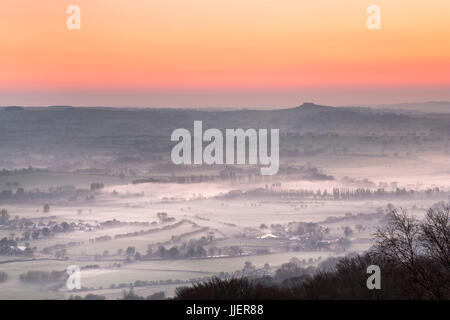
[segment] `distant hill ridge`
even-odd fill
[[[442,101],[432,101],[428,102],[405,103],[393,104],[382,104],[378,105],[366,104],[350,106],[332,106],[317,104],[313,102],[305,102],[299,106],[284,108],[263,109],[251,108],[234,108],[230,109],[222,108],[214,108],[210,109],[204,108],[173,108],[133,107],[121,107],[99,106],[80,106],[62,105],[40,106],[8,106],[0,107],[0,110],[15,111],[19,111],[32,108],[35,110],[49,109],[56,110],[77,109],[92,110],[126,110],[130,111],[155,110],[168,110],[188,111],[211,112],[225,112],[248,111],[283,111],[294,110],[323,111],[327,110],[348,109],[353,110],[357,109],[364,110],[372,109],[376,111],[397,112],[407,112],[409,111],[425,113],[450,113],[450,102]]]

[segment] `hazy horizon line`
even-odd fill
[[[243,110],[278,110],[296,108],[307,104],[311,104],[319,106],[333,107],[337,108],[344,107],[356,108],[357,107],[365,108],[388,107],[398,107],[408,105],[442,104],[450,104],[450,101],[441,100],[429,100],[427,101],[414,101],[378,104],[345,104],[341,105],[337,104],[335,105],[313,101],[304,101],[301,103],[296,105],[264,106],[207,106],[209,105],[201,106],[160,106],[138,105],[83,105],[61,104],[39,105],[22,105],[18,104],[4,105],[0,105],[0,108],[10,108],[14,107],[27,108],[93,108],[116,109],[168,109],[199,110]]]

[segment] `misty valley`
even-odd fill
[[[270,279],[271,283],[289,287],[312,278],[320,271],[334,269],[340,258],[354,254],[363,254],[375,245],[375,234],[388,225],[392,212],[406,212],[425,222],[429,210],[446,210],[450,197],[450,113],[429,113],[405,109],[397,110],[362,107],[331,107],[306,103],[298,107],[274,110],[191,110],[53,106],[49,107],[3,107],[0,112],[0,299],[163,299],[183,296],[183,288],[192,288],[206,281],[238,281],[242,279]],[[270,163],[248,165],[249,161],[203,164],[173,164],[170,155],[178,140],[172,142],[171,133],[178,128],[191,128],[195,120],[202,120],[203,130],[215,128],[224,132],[228,128],[279,128],[279,171],[273,175],[261,175],[261,169]],[[67,287],[68,266],[79,266],[81,287],[72,290]],[[361,274],[363,286],[369,275]]]

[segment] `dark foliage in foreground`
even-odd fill
[[[176,299],[191,300],[195,299],[208,300],[218,300],[225,299],[234,300],[247,299],[252,300],[265,299],[269,300],[278,299],[450,299],[450,226],[449,207],[435,208],[429,210],[424,221],[420,222],[403,211],[390,207],[390,220],[387,226],[375,234],[376,245],[373,249],[362,255],[354,255],[343,258],[333,267],[327,270],[318,270],[313,277],[302,276],[285,280],[281,283],[274,278],[269,277],[253,280],[245,278],[221,280],[217,278],[201,283],[197,283],[190,287],[177,288]],[[381,273],[381,290],[369,290],[366,283],[369,276],[366,268],[371,265],[376,265],[380,267]]]
[[[193,284],[193,287],[189,287],[177,288],[176,295],[176,299],[197,299],[220,300],[226,299],[229,300],[241,300],[245,299],[254,300],[279,299],[287,299],[292,298],[290,292],[282,289],[275,285],[262,283],[244,278],[237,278],[225,280],[222,280],[218,278],[213,278],[206,282]]]

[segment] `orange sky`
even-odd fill
[[[95,104],[114,105],[121,90],[128,99],[131,92],[196,92],[195,105],[202,105],[201,94],[209,92],[248,92],[242,99],[242,105],[256,105],[262,103],[257,98],[259,92],[294,92],[315,91],[314,98],[321,102],[320,92],[346,90],[407,90],[423,90],[423,99],[435,100],[446,99],[450,81],[450,1],[446,0],[303,0],[61,0],[5,0],[0,2],[0,104],[75,104],[83,92],[86,96],[84,104],[89,104],[89,94],[95,94]],[[371,3],[381,6],[382,30],[372,32],[366,28],[366,9]],[[66,27],[66,8],[70,3],[81,6],[81,30],[70,31]],[[129,104],[148,105],[144,94],[141,100],[132,99]],[[403,94],[402,99],[413,99],[413,95]],[[169,98],[163,105],[171,105]],[[120,104],[128,104],[124,97]],[[115,93],[113,100],[108,92]],[[291,102],[280,100],[280,104]]]

